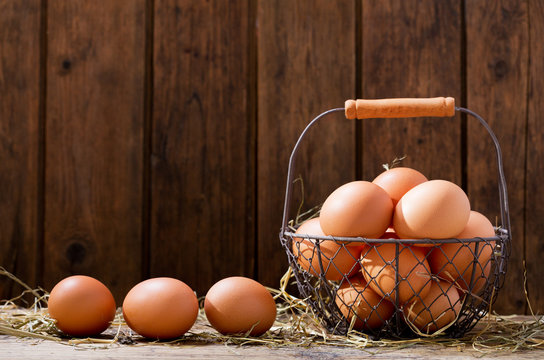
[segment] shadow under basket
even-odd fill
[[[280,241],[285,251],[301,296],[330,333],[345,334],[354,329],[376,338],[411,338],[419,336],[439,336],[460,337],[475,326],[477,322],[487,314],[504,282],[508,259],[511,249],[511,236],[507,194],[500,147],[494,134],[486,122],[478,115],[467,109],[454,107],[452,98],[434,98],[430,99],[404,99],[364,100],[360,110],[359,101],[347,100],[345,108],[332,109],[321,114],[311,121],[298,139],[290,158],[282,227],[280,234]],[[486,128],[494,143],[497,155],[499,197],[501,216],[501,225],[495,228],[495,236],[487,238],[451,239],[370,239],[359,237],[340,237],[297,234],[296,227],[289,224],[289,210],[294,179],[293,170],[298,148],[308,129],[325,116],[345,110],[347,118],[365,118],[426,116],[453,116],[455,112],[463,112],[477,119]],[[400,112],[395,112],[398,104],[402,105]],[[366,106],[372,110],[365,114]],[[440,109],[436,110],[437,101]]]

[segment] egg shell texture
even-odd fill
[[[429,180],[421,173],[414,169],[406,167],[397,167],[385,171],[378,175],[372,182],[385,190],[391,198],[394,206],[395,206],[405,193],[414,187]]]
[[[470,212],[470,205],[468,197],[458,185],[445,180],[431,180],[420,184],[408,191],[400,200],[395,208],[393,219],[393,227],[401,239],[415,239],[426,238],[437,239],[450,238],[459,234],[464,228],[468,221]]]
[[[402,244],[390,243],[385,243],[363,249],[361,256],[362,275],[375,292],[384,297],[395,304],[397,293],[395,289],[397,281],[397,270],[398,272],[398,300],[400,304],[404,303],[410,300],[415,296],[425,296],[429,290],[431,274],[429,265],[425,257],[425,252],[420,248],[407,246]],[[398,259],[397,256],[397,245],[398,247]]]
[[[487,242],[481,241],[477,243],[472,242],[458,243],[454,243],[442,244],[438,247],[434,248],[429,256],[429,262],[432,272],[443,278],[456,283],[461,289],[469,291],[476,295],[483,288],[489,275],[491,265],[490,261],[495,243],[494,241]],[[454,237],[460,239],[470,239],[478,237],[487,238],[495,236],[495,231],[491,222],[482,214],[475,211],[471,211],[467,224],[463,230]]]
[[[319,250],[321,254],[321,262],[315,240],[303,238],[298,238],[294,237],[292,247],[293,252],[302,268],[315,276],[319,276],[323,271],[327,280],[339,281],[344,275],[351,276],[358,272],[360,268],[358,261],[363,245],[344,245],[331,240],[327,240],[319,242]],[[302,223],[296,231],[297,234],[305,234],[310,235],[325,236],[320,226],[319,218],[313,218]]]
[[[115,315],[116,309],[115,301],[109,289],[102,283],[98,280],[88,276],[78,275],[65,278],[54,286],[50,294],[48,304],[48,311],[50,316],[56,320],[56,326],[65,333],[72,336],[89,336],[99,334],[108,328]]]
[[[273,324],[276,318],[276,307],[274,299],[270,293],[265,287],[255,280],[244,277],[235,276],[223,279],[213,285],[206,294],[204,306],[206,316],[211,325],[218,331],[223,334],[247,334],[251,329],[250,336],[258,336],[268,331]]]
[[[320,222],[323,232],[327,235],[335,236],[377,238],[381,236],[390,225],[393,212],[393,203],[390,197],[382,188],[377,185],[367,181],[354,181],[343,185],[336,189],[328,196],[323,205],[320,212]]]
[[[191,288],[180,280],[166,277],[147,279],[133,287],[126,296],[123,303],[123,314],[128,326],[133,330],[144,337],[156,339],[170,339],[178,337],[187,332],[195,323],[199,309],[197,297]]]
[[[423,297],[415,299],[404,306],[403,311],[406,319],[413,325],[426,334],[431,334],[456,320],[456,318],[461,309],[461,303],[459,295],[455,288],[451,283],[441,280],[433,280],[429,292]]]
[[[357,276],[343,283],[339,288],[336,295],[336,303],[342,313],[347,320],[348,324],[351,324],[353,316],[357,316],[353,328],[357,330],[368,329],[374,329],[382,327],[392,316],[395,310],[394,305],[375,292],[366,282],[362,276]]]

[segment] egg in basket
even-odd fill
[[[290,158],[282,227],[280,237],[300,293],[330,332],[341,334],[354,330],[363,332],[375,337],[403,337],[448,335],[459,338],[469,330],[488,312],[504,280],[511,239],[507,194],[499,144],[488,124],[478,115],[467,109],[455,107],[453,98],[429,98],[422,99],[347,100],[345,107],[326,111],[314,119],[304,130],[295,146]],[[481,122],[493,140],[497,154],[500,214],[501,224],[495,227],[483,214],[472,208],[468,197],[457,184],[443,179],[430,179],[415,169],[404,167],[395,167],[388,169],[371,181],[359,180],[344,184],[328,195],[318,213],[301,223],[291,227],[289,220],[289,211],[293,184],[293,168],[299,146],[309,128],[325,117],[342,110],[348,119],[433,116],[438,117],[452,117],[457,112],[467,113]]]

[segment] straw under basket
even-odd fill
[[[359,330],[376,338],[396,337],[435,336],[441,334],[459,338],[472,328],[489,310],[503,284],[509,255],[511,250],[511,237],[506,184],[503,170],[501,150],[497,139],[490,127],[479,115],[465,108],[455,107],[453,98],[412,99],[348,100],[344,108],[331,109],[319,115],[309,123],[300,136],[290,156],[280,241],[288,257],[300,294],[329,331],[336,334],[345,334],[352,329]],[[317,124],[320,120],[337,112],[345,112],[347,119],[410,117],[430,116],[435,117],[450,117],[458,113],[464,113],[479,121],[489,134],[495,146],[498,170],[498,183],[501,224],[495,228],[495,236],[487,238],[452,239],[371,239],[359,237],[337,237],[295,233],[296,229],[289,225],[289,213],[294,178],[293,169],[299,147],[309,129]],[[450,302],[447,309],[437,310],[434,302],[420,301],[418,307],[412,306],[421,295],[414,289],[414,295],[410,302],[402,303],[399,299],[399,286],[410,286],[408,278],[414,271],[423,272],[429,283],[439,283],[439,297]],[[394,272],[394,290],[380,289],[376,292],[377,279],[364,266],[365,259],[372,255],[382,261],[385,267]],[[433,251],[441,251],[446,260],[444,267],[453,268],[447,279],[441,278],[424,266],[430,251],[417,256],[415,244],[425,245]],[[335,260],[350,253],[355,263],[351,269],[340,269]],[[468,253],[473,259],[468,267],[461,269],[456,268],[456,257]],[[418,259],[412,269],[407,272],[402,263],[407,256]],[[374,292],[379,294],[379,298],[370,298],[365,291],[374,282]],[[445,244],[456,244],[457,251],[446,253],[443,249]],[[353,277],[353,273],[366,275],[367,282],[361,283]],[[454,288],[460,296],[453,301],[446,295]],[[426,316],[431,318],[423,327],[417,325],[418,319]],[[352,292],[348,302],[338,294],[347,290]],[[332,272],[342,273],[339,277],[331,280],[328,274]],[[361,248],[361,254],[350,251],[354,246]],[[383,253],[384,248],[389,248],[389,255]],[[491,256],[480,256],[485,252]],[[334,243],[332,252],[329,245]],[[446,318],[451,319],[444,324]]]

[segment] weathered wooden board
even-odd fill
[[[0,2],[0,190],[0,265],[24,279],[33,286],[37,285],[37,266],[40,260],[40,241],[41,237],[39,200],[40,174],[42,167],[40,160],[40,60],[40,1],[27,1],[9,0]],[[13,284],[0,277],[0,299],[8,298],[13,294],[19,294],[22,289],[18,288],[11,290]]]
[[[544,192],[542,188],[542,180],[544,176],[544,166],[542,160],[544,156],[544,124],[542,120],[544,113],[544,60],[544,41],[544,2],[540,0],[529,1],[528,9],[529,13],[529,43],[531,58],[529,70],[529,81],[527,129],[526,175],[524,206],[527,267],[528,289],[529,297],[534,311],[540,314],[544,313],[544,286],[542,286],[542,273],[544,269],[544,263],[541,258],[544,253]]]
[[[142,209],[142,148],[144,89],[145,0],[127,2],[107,1],[49,1],[47,9],[48,22],[46,142],[45,155],[46,166],[45,179],[45,243],[43,284],[48,290],[64,276],[79,273],[95,276],[109,286],[119,302],[129,288],[141,279]]]
[[[466,2],[467,93],[467,107],[485,118],[497,136],[503,152],[504,167],[507,183],[513,239],[506,280],[496,303],[496,309],[502,313],[519,313],[524,311],[526,304],[523,289],[523,273],[522,262],[525,247],[524,242],[525,177],[528,70],[528,10],[527,3],[513,0]],[[491,141],[485,130],[476,120],[469,118],[467,124],[467,166],[468,192],[474,210],[481,212],[493,221],[497,216],[500,221],[496,157]],[[537,240],[533,234],[530,239]]]
[[[155,0],[153,69],[154,77],[151,163],[152,174],[150,270],[151,276],[174,276],[186,281],[200,295],[204,295],[212,284],[225,276],[238,275],[253,276],[255,231],[254,222],[255,173],[254,162],[255,120],[249,109],[249,98],[254,91],[251,87],[249,55],[249,9],[247,1],[224,1],[196,2]]]
[[[355,5],[353,1],[267,1],[258,2],[257,21],[258,64],[257,101],[258,116],[257,157],[257,247],[258,279],[268,285],[277,286],[281,275],[287,270],[287,258],[277,239],[281,224],[289,156],[299,135],[312,118],[329,109],[343,107],[344,101],[355,96]],[[355,179],[355,124],[346,120],[340,113],[319,123],[308,134],[298,156],[295,177],[302,176],[305,188],[304,209],[322,203],[330,192],[343,183]],[[293,198],[293,210],[301,202],[298,196]],[[294,190],[300,195],[300,186],[296,183]]]
[[[391,0],[386,1],[363,1],[362,12],[362,97],[370,99],[379,98],[452,96],[456,99],[457,104],[461,102],[461,71],[462,51],[461,46],[461,22],[462,16],[461,1],[417,1]],[[408,156],[402,165],[414,167],[431,179],[446,179],[462,185],[461,117],[452,118],[371,119],[363,121],[362,139],[362,173],[364,179],[371,180],[383,170],[381,164],[390,163],[395,157]]]
[[[118,302],[132,285],[144,277],[166,275],[181,278],[203,295],[214,281],[230,275],[250,275],[273,287],[286,269],[286,257],[278,241],[289,155],[304,126],[317,114],[341,106],[347,98],[454,96],[457,103],[482,114],[497,134],[503,149],[514,240],[506,281],[494,309],[501,313],[526,312],[522,259],[526,257],[529,296],[536,311],[544,311],[544,288],[540,285],[543,215],[540,181],[544,172],[541,162],[544,129],[541,124],[543,82],[543,4],[541,0],[461,1],[369,0],[313,1],[309,0],[213,1],[154,0],[114,1],[95,0],[0,1],[0,263],[30,284],[51,288],[55,282],[72,273],[83,273],[98,277],[114,290]],[[371,120],[348,122],[339,113],[317,124],[303,141],[294,176],[302,176],[305,185],[304,210],[321,203],[333,188],[357,177],[370,180],[381,171],[381,164],[407,153],[406,165],[418,168],[430,178],[447,178],[466,187],[474,208],[494,220],[499,214],[496,167],[492,145],[483,128],[472,118]],[[18,295],[21,289],[6,287],[0,278],[0,298]],[[291,216],[301,201],[299,183],[295,184]]]
[[[532,316],[485,317],[463,337],[458,339],[440,338],[419,338],[378,342],[368,339],[352,337],[348,339],[333,334],[326,339],[316,334],[309,335],[320,330],[311,325],[297,336],[301,319],[282,312],[270,332],[260,337],[227,338],[214,331],[205,316],[199,316],[189,331],[179,338],[162,341],[144,338],[131,330],[120,317],[98,337],[82,338],[58,337],[55,332],[46,331],[37,333],[31,338],[14,337],[11,329],[6,325],[25,316],[41,317],[33,309],[0,307],[0,359],[41,359],[45,356],[54,359],[80,358],[84,359],[183,358],[216,358],[250,357],[259,358],[358,359],[362,358],[411,359],[429,359],[442,358],[462,359],[469,358],[501,358],[542,359],[544,351],[539,334],[528,331],[522,340],[522,334],[514,334],[521,328],[537,331],[539,318]],[[21,324],[19,331],[28,331],[28,325]],[[283,333],[285,337],[285,342],[280,341]],[[291,326],[297,324],[296,329]]]
[[[460,345],[456,347],[447,347],[437,344],[410,346],[402,348],[384,347],[378,348],[358,349],[335,346],[296,346],[274,347],[249,345],[243,346],[216,344],[199,345],[188,342],[182,345],[172,345],[168,346],[153,344],[131,346],[127,345],[87,345],[71,346],[50,341],[39,341],[0,335],[1,359],[32,359],[41,360],[46,356],[53,359],[134,359],[138,358],[153,359],[236,359],[243,358],[266,359],[392,359],[436,359],[438,353],[440,359],[541,359],[544,355],[544,350],[522,351],[513,352],[509,351],[492,351],[484,352],[477,351],[466,345]]]

